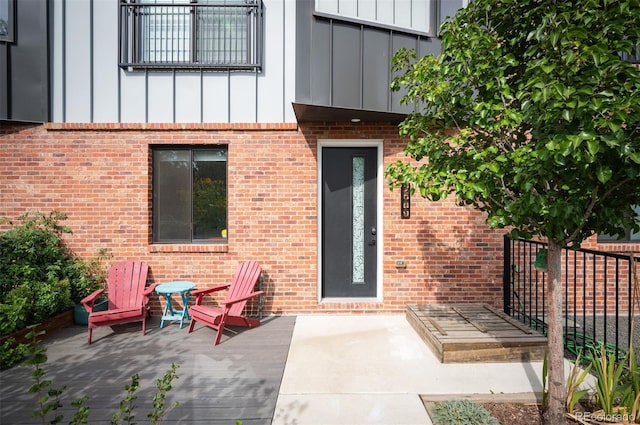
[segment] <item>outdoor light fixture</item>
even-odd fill
[[[351,121],[351,123],[356,124],[361,122],[361,119],[359,118],[352,118]]]

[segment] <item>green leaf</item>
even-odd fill
[[[616,132],[620,131],[622,127],[622,123],[614,121],[610,121],[609,120],[608,125],[611,130],[611,131]]]
[[[598,141],[594,140],[588,140],[587,143],[588,150],[591,155],[594,156],[600,151],[600,145]]]
[[[541,69],[542,69],[544,73],[549,74],[556,68],[556,65],[554,64],[543,64],[542,66],[541,64]]]
[[[600,183],[605,184],[610,180],[613,174],[612,170],[608,167],[599,167],[596,171],[597,178]]]
[[[637,164],[640,164],[640,153],[636,152],[632,152],[628,154],[628,155],[631,160]]]

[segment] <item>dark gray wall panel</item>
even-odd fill
[[[310,103],[311,99],[311,67],[312,51],[310,47],[312,44],[311,37],[313,25],[312,26],[313,18],[312,14],[313,6],[313,2],[309,1],[296,1],[296,26],[295,43],[296,47],[295,56],[295,67],[296,71],[295,78],[295,99],[300,102]]]
[[[400,102],[403,92],[391,93],[389,88],[392,77],[391,62],[394,53],[402,47],[415,49],[418,55],[439,54],[441,47],[440,40],[409,30],[400,30],[387,26],[362,21],[358,22],[323,13],[314,13],[313,2],[309,0],[296,0],[296,62],[295,103],[324,107],[349,108],[361,109],[366,111],[404,114],[411,111],[411,107],[401,106]],[[453,13],[463,4],[461,0],[450,0],[439,13]]]
[[[418,43],[416,38],[403,34],[394,34],[392,38],[392,51],[394,55],[400,48],[414,49],[418,50]],[[397,92],[393,92],[391,96],[391,108],[392,112],[404,113],[408,113],[412,111],[412,107],[405,105],[400,105],[400,100],[406,91],[401,90]]]
[[[453,16],[457,11],[463,7],[463,0],[441,0],[440,7],[440,14],[439,19],[438,26],[448,18]]]
[[[310,90],[311,95],[309,101],[314,104],[329,105],[331,102],[331,25],[329,21],[323,20],[314,21],[312,28],[311,45]],[[296,78],[298,78],[298,71],[296,71]]]
[[[333,46],[332,71],[333,81],[333,106],[356,108],[361,107],[361,89],[362,85],[361,56],[362,52],[361,41],[361,33],[360,28],[356,26],[338,23],[334,23],[332,40]]]
[[[0,43],[0,119],[6,119],[8,116],[9,93],[8,92],[8,69],[7,65],[8,61],[8,48],[7,43]]]
[[[428,55],[432,55],[436,56],[440,54],[441,50],[441,40],[438,38],[423,38],[419,40],[417,49],[416,49],[418,57],[423,57]]]
[[[370,110],[383,111],[388,109],[388,105],[390,93],[389,85],[390,83],[390,70],[389,66],[390,62],[390,36],[388,31],[377,30],[373,29],[365,29],[363,35],[363,109]]]
[[[0,76],[6,82],[7,92],[7,106],[0,118],[4,119],[22,121],[43,122],[49,120],[49,95],[48,91],[49,81],[48,73],[49,63],[48,36],[48,13],[49,1],[25,1],[17,2],[15,10],[16,16],[15,40],[11,43],[4,43],[6,51],[0,66],[4,69]]]

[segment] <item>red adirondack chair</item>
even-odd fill
[[[93,311],[94,302],[104,293],[104,289],[98,290],[84,298],[81,302],[89,314],[88,321],[88,343],[91,344],[93,328],[141,321],[143,336],[146,332],[146,319],[148,315],[148,306],[149,298],[157,284],[145,287],[148,273],[148,265],[142,261],[120,261],[108,270],[107,291],[108,309],[104,311]]]
[[[233,276],[231,283],[202,289],[192,290],[191,294],[196,296],[195,304],[189,308],[191,319],[189,334],[193,331],[196,320],[218,331],[213,345],[218,345],[226,325],[234,326],[255,327],[260,326],[260,321],[243,316],[242,313],[248,300],[263,294],[263,291],[252,292],[261,274],[261,269],[257,261],[247,261],[239,264]],[[224,289],[228,289],[225,300],[217,307],[202,305],[204,296]]]

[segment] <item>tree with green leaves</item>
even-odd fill
[[[400,124],[400,134],[409,140],[404,152],[411,160],[395,162],[386,169],[391,185],[409,184],[425,198],[436,201],[453,194],[460,205],[471,206],[485,213],[489,227],[508,229],[513,237],[538,237],[548,241],[548,301],[549,401],[545,417],[548,424],[563,423],[566,389],[564,384],[561,273],[561,249],[574,248],[596,233],[623,234],[625,228],[640,229],[632,207],[640,204],[640,70],[627,59],[640,43],[640,0],[475,0],[441,26],[442,54],[417,59],[412,51],[400,50],[393,58],[396,74],[391,89],[403,91],[403,103],[414,105],[414,111]]]

